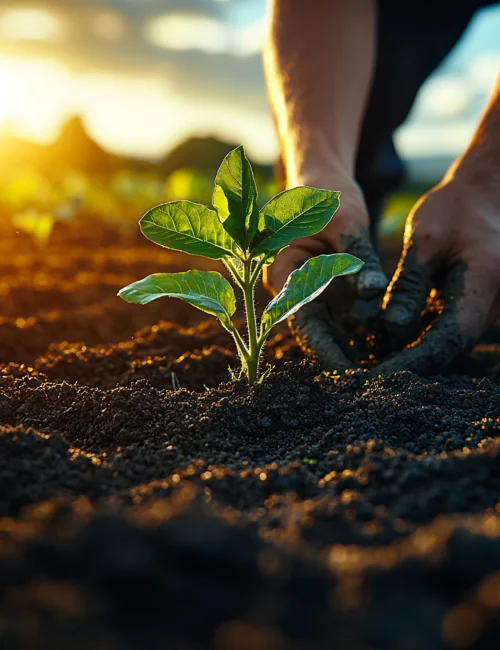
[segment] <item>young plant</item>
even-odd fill
[[[281,192],[259,210],[257,203],[257,190],[251,166],[241,146],[228,153],[216,175],[213,203],[215,211],[203,205],[185,201],[175,201],[152,208],[140,221],[141,232],[151,241],[167,248],[224,262],[236,284],[242,292],[245,306],[248,334],[245,341],[231,320],[236,308],[236,297],[231,285],[219,272],[194,270],[178,273],[156,273],[122,288],[118,295],[128,303],[145,304],[164,296],[179,298],[205,312],[218,317],[223,326],[233,337],[240,356],[243,371],[251,384],[258,379],[260,355],[265,341],[273,326],[291,316],[304,305],[318,296],[330,283],[334,277],[355,273],[361,269],[363,262],[350,254],[325,254],[309,259],[298,269],[292,272],[283,288],[266,307],[258,324],[254,304],[254,289],[264,267],[272,262],[278,253],[296,238],[316,234],[328,224],[339,205],[339,193],[310,187],[298,187]]]

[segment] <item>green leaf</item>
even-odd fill
[[[215,181],[215,188],[213,196],[213,204],[217,211],[218,216],[224,228],[239,245],[243,250],[247,249],[249,243],[256,233],[259,219],[257,204],[257,189],[252,169],[250,164],[244,153],[243,147],[239,146],[228,154],[223,161],[218,171]]]
[[[223,227],[214,211],[203,205],[185,201],[175,201],[157,206],[148,212],[140,221],[141,232],[150,240],[164,247],[194,255],[199,255],[212,259],[221,259],[225,257],[238,257],[239,253],[237,245]]]
[[[258,232],[251,246],[252,254],[257,255],[282,249],[287,246],[296,238],[309,236],[318,233],[328,224],[339,205],[339,192],[335,192],[303,186],[281,192],[268,202],[260,211]]]
[[[275,325],[291,316],[304,305],[313,300],[329,285],[333,278],[358,272],[365,263],[350,254],[331,254],[314,257],[305,262],[302,267],[292,272],[283,288],[267,306],[263,313],[261,323],[261,332],[266,333]]]
[[[203,311],[219,318],[223,326],[228,330],[231,326],[231,317],[234,313],[236,308],[236,301],[233,289],[229,283],[220,273],[213,271],[205,271],[191,270],[186,272],[176,273],[156,273],[125,287],[119,291],[118,296],[129,303],[138,304],[146,304],[163,296],[179,298]]]

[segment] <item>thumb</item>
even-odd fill
[[[365,264],[359,273],[352,275],[347,278],[353,287],[358,297],[364,300],[368,300],[380,297],[384,294],[388,284],[388,280],[383,270],[379,257],[374,248],[368,233],[368,228],[367,230],[355,235],[351,234],[342,235],[340,239],[340,244],[341,252],[352,254],[362,260]]]
[[[412,240],[409,245],[403,251],[396,270],[384,298],[383,305],[383,317],[388,324],[401,327],[407,327],[418,321],[419,316],[426,305],[427,299],[432,288],[434,276],[439,266],[439,257],[436,255],[428,259],[425,263],[419,260],[417,252],[417,244]]]

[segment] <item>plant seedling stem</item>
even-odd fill
[[[247,366],[249,383],[252,383],[256,381],[258,374],[258,365],[260,353],[260,348],[257,333],[257,325],[255,312],[254,295],[254,274],[252,274],[252,262],[251,259],[244,262],[244,275],[242,288],[243,290],[245,307],[247,319],[248,329],[249,358],[246,362]]]

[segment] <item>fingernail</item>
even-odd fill
[[[411,318],[411,314],[404,306],[398,305],[389,305],[385,311],[385,320],[391,323],[398,325],[406,325],[410,322]]]

